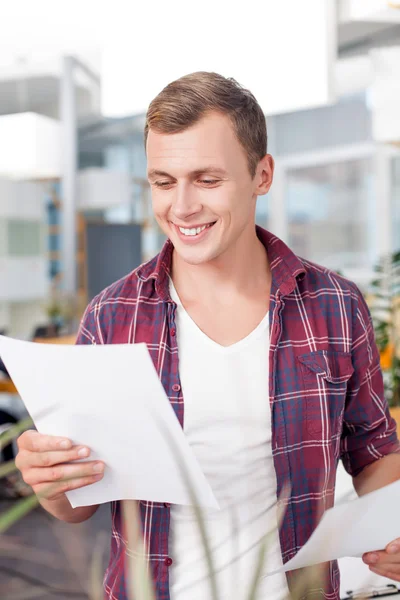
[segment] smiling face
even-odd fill
[[[200,264],[216,260],[234,247],[243,236],[254,236],[256,196],[267,193],[272,181],[273,159],[268,155],[260,161],[254,179],[250,175],[246,153],[236,137],[229,118],[217,113],[210,113],[193,126],[180,133],[170,134],[158,133],[150,129],[147,141],[148,178],[151,186],[153,207],[155,217],[164,233],[170,238],[179,257],[189,264]]]

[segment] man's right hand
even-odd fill
[[[41,434],[36,431],[30,430],[23,433],[18,439],[18,452],[15,462],[17,467],[21,472],[24,482],[31,486],[41,502],[63,500],[65,492],[83,487],[101,480],[104,474],[104,463],[99,461],[73,462],[90,456],[90,449],[84,446],[74,446],[69,439]]]

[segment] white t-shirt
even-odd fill
[[[185,434],[219,503],[221,510],[206,509],[202,511],[217,575],[218,596],[219,600],[245,600],[248,596],[263,537],[271,531],[263,573],[279,568],[282,564],[276,514],[276,477],[271,450],[271,417],[268,386],[269,321],[268,313],[255,330],[244,339],[228,347],[220,346],[202,332],[184,309],[171,281],[171,297],[177,304],[177,330],[179,354],[179,369],[184,401],[184,428]],[[170,570],[170,588],[171,600],[208,600],[211,596],[207,564],[193,507],[171,506],[169,553],[173,561]],[[281,573],[261,580],[257,600],[285,600],[289,594],[285,575]]]

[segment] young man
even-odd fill
[[[400,478],[399,442],[384,398],[378,354],[368,310],[357,286],[332,272],[297,257],[277,237],[255,226],[256,197],[267,193],[273,180],[274,161],[266,152],[267,138],[265,118],[253,95],[233,81],[211,73],[196,73],[169,84],[149,106],[145,132],[148,168],[155,218],[169,239],[159,255],[101,293],[89,306],[82,321],[78,344],[97,344],[146,342],[168,397],[219,503],[221,511],[203,511],[216,571],[219,599],[246,599],[262,540],[270,532],[267,562],[270,571],[292,558],[312,534],[323,511],[333,505],[337,462],[341,457],[360,495]],[[212,597],[205,558],[192,508],[143,501],[140,505],[146,551],[158,600],[206,600]],[[102,477],[102,463],[73,464],[79,456],[88,456],[89,448],[72,448],[70,442],[30,432],[20,438],[19,468],[38,494],[47,488],[50,481],[59,483],[41,504],[54,516],[73,523],[89,518],[98,507],[72,509],[63,492],[92,483]],[[127,598],[124,564],[127,551],[119,502],[112,505],[113,531],[110,562],[105,578],[105,597],[111,600]],[[377,549],[376,557],[363,557],[376,571],[400,579],[400,556],[395,543],[386,549]],[[293,584],[293,575],[280,574],[260,581],[258,599],[283,600]],[[336,562],[329,565],[323,588],[309,591],[313,598],[339,599],[339,576]],[[276,501],[283,496],[286,509],[279,532],[277,526]]]

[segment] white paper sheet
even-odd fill
[[[288,571],[345,557],[360,557],[366,552],[382,550],[391,542],[400,536],[400,520],[398,516],[400,501],[400,480],[392,484],[346,503],[338,505],[326,511],[322,518],[320,523],[307,542],[299,551],[296,556],[286,563],[280,571]]]
[[[20,341],[0,336],[0,354],[39,432],[51,435],[66,436],[75,443],[88,446],[91,450],[90,460],[101,459],[106,465],[104,479],[92,485],[68,492],[68,499],[73,507],[90,505],[124,499],[132,499],[188,505],[192,504],[185,478],[176,458],[183,464],[185,473],[189,475],[199,505],[218,508],[218,503],[185,437],[157,374],[145,344],[72,346],[43,344]]]

